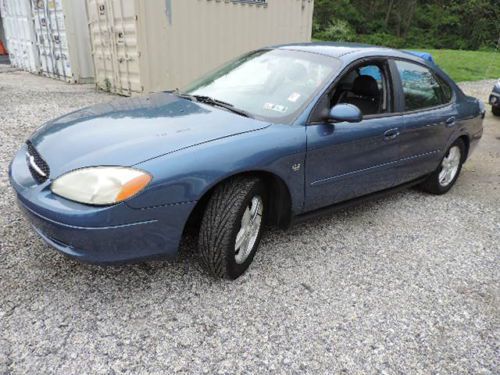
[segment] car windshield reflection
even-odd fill
[[[246,55],[233,61],[182,90],[184,94],[208,97],[227,103],[256,117],[275,122],[287,122],[294,118],[297,114],[310,100],[319,89],[325,86],[330,79],[340,69],[340,63],[336,58],[296,51],[284,50],[260,50]]]

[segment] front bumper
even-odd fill
[[[12,162],[9,173],[11,183],[17,194],[18,204],[22,212],[45,242],[64,254],[85,262],[103,264],[110,264],[132,262],[155,258],[168,258],[176,255],[185,224],[196,202],[192,202],[142,209],[133,208],[124,203],[103,207],[94,207],[70,201],[53,194],[50,190],[50,180],[42,184],[37,184],[32,177],[25,161],[23,148],[21,149]]]

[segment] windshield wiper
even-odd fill
[[[195,97],[192,95],[187,94],[180,92],[179,88],[174,90],[164,91],[166,93],[172,94],[178,97],[192,101],[197,101]]]
[[[241,109],[236,108],[233,104],[229,103],[213,98],[206,96],[197,95],[193,95],[194,98],[199,102],[210,105],[214,106],[218,106],[226,109],[232,112],[248,118],[252,118],[254,117],[247,112]]]
[[[169,92],[179,97],[193,101],[199,102],[204,104],[221,107],[244,117],[253,118],[253,116],[247,112],[241,109],[236,108],[233,104],[222,101],[208,96],[198,95],[193,95],[182,93],[178,90],[173,91]]]

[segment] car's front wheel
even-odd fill
[[[496,116],[500,116],[500,107],[492,107],[492,113]]]
[[[259,178],[250,178],[238,177],[223,183],[215,189],[206,207],[201,224],[199,240],[199,252],[205,268],[215,277],[235,279],[245,272],[251,263],[258,248],[263,229],[266,210],[266,193],[265,186]]]
[[[460,173],[465,156],[465,147],[464,143],[461,139],[457,139],[448,149],[439,166],[428,178],[421,186],[426,191],[438,195],[443,194],[449,191],[455,183]]]

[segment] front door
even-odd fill
[[[397,164],[400,159],[399,135],[403,126],[403,117],[393,114],[392,87],[388,78],[389,72],[385,61],[374,63],[365,63],[348,72],[321,100],[331,106],[344,102],[356,105],[362,110],[364,117],[360,123],[329,123],[325,121],[313,121],[307,126],[306,187],[305,212],[389,188],[398,184]]]
[[[306,164],[306,211],[312,210],[391,187],[397,184],[396,164],[400,157],[398,134],[402,125],[402,118],[397,116],[388,118],[366,119],[359,123],[343,123],[310,125],[307,129],[308,146]]]

